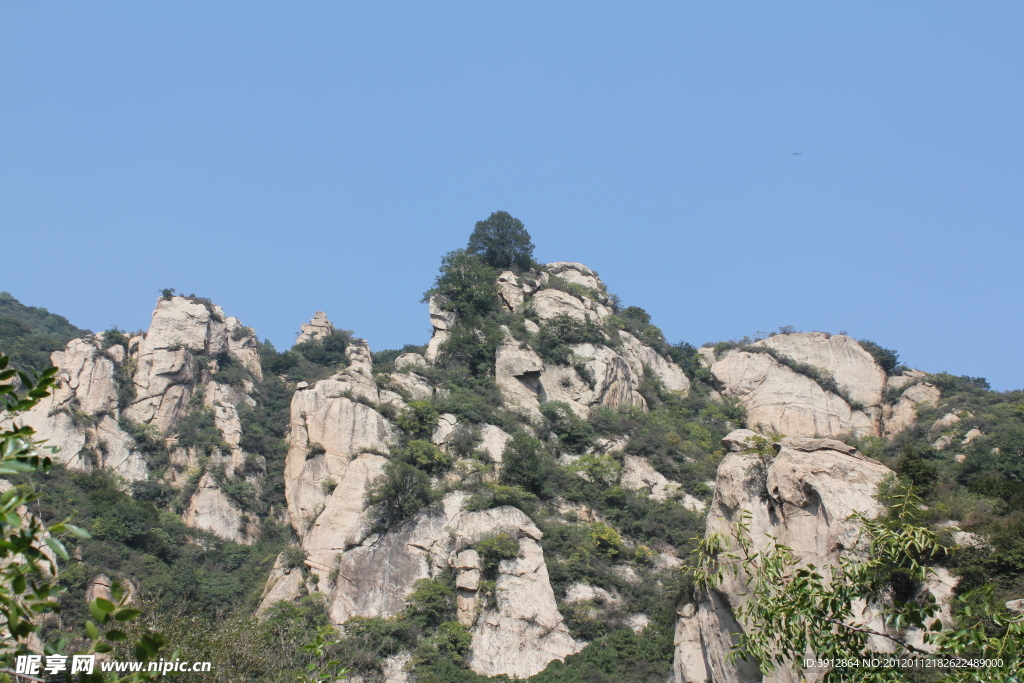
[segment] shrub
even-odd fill
[[[542,359],[549,363],[568,365],[572,362],[572,350],[569,345],[589,343],[594,344],[603,344],[606,340],[605,334],[599,326],[588,321],[582,323],[564,313],[552,317],[542,324],[532,343],[534,349]]]
[[[375,507],[375,529],[383,531],[393,528],[438,500],[438,494],[432,489],[428,475],[421,470],[407,463],[396,461],[389,461],[385,466],[384,474],[373,481],[368,488],[366,499],[367,504]]]
[[[136,481],[131,484],[132,495],[136,500],[150,502],[158,507],[163,508],[167,507],[177,494],[177,491],[170,485],[160,481],[149,480],[147,481]]]
[[[436,408],[427,401],[411,401],[395,420],[395,424],[410,436],[415,437],[430,437],[436,427],[439,414]]]
[[[429,441],[421,439],[411,440],[401,451],[400,455],[406,462],[431,474],[436,474],[450,469],[453,463],[453,458]]]
[[[304,564],[307,558],[306,552],[301,547],[295,546],[290,546],[283,551],[283,566],[290,569],[301,568]]]
[[[898,365],[898,358],[899,354],[894,350],[884,348],[872,341],[868,340],[858,340],[861,347],[872,355],[878,365],[885,371],[887,375],[893,375]]]
[[[593,425],[577,416],[569,405],[561,402],[548,401],[542,404],[540,410],[546,421],[548,428],[557,436],[562,447],[578,452],[582,451],[589,447],[594,434]]]
[[[480,555],[482,566],[482,574],[485,580],[492,580],[496,578],[499,564],[501,560],[512,559],[519,556],[519,544],[517,539],[506,533],[500,533],[494,536],[478,541],[473,547]]]
[[[537,497],[519,486],[506,486],[491,482],[485,482],[481,490],[475,493],[468,498],[464,506],[467,511],[479,511],[507,505],[515,507],[529,515],[533,513],[536,506]]]
[[[127,350],[129,339],[127,335],[122,331],[115,327],[104,332],[101,337],[101,345],[103,349],[108,349],[115,345],[121,345]]]
[[[216,427],[213,408],[202,407],[193,409],[187,413],[178,426],[178,446],[186,448],[197,448],[208,454],[215,450],[229,450],[229,445],[224,442],[222,432]]]

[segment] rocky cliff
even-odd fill
[[[335,328],[322,311],[302,327],[294,348],[281,354],[260,345],[254,332],[204,298],[168,296],[159,299],[148,331],[129,336],[115,331],[71,341],[51,359],[61,369],[55,393],[25,417],[72,471],[109,470],[126,490],[143,483],[172,488],[175,497],[161,504],[190,526],[245,545],[261,539],[266,524],[287,523],[291,536],[263,588],[260,611],[321,599],[331,623],[343,632],[360,619],[398,619],[423,579],[449,583],[454,595],[451,619],[470,634],[462,662],[479,675],[529,677],[618,631],[653,640],[666,620],[676,623],[671,681],[761,681],[755,666],[726,661],[746,587],[734,579],[665,615],[691,537],[725,530],[748,510],[753,538],[771,534],[806,562],[827,566],[856,545],[851,513],[876,514],[875,487],[892,471],[848,444],[921,430],[918,416],[939,405],[944,393],[928,374],[885,367],[867,347],[846,335],[786,333],[747,343],[693,349],[667,343],[642,308],[623,308],[594,271],[579,263],[559,262],[526,270],[494,272],[494,309],[470,314],[442,292],[428,299],[432,334],[426,345],[374,355],[367,342]],[[388,526],[370,493],[398,464],[410,465],[429,494],[414,511]],[[928,423],[937,448],[965,447],[979,437],[953,412]],[[760,475],[745,447],[753,434],[783,434],[777,456]],[[256,411],[266,417],[274,399],[287,436],[271,447]],[[410,644],[383,667],[404,678],[415,660]],[[479,368],[467,372],[459,344],[486,358]],[[506,544],[497,560],[484,550],[498,539]]]
[[[843,442],[824,438],[786,437],[780,440],[777,453],[765,469],[751,446],[755,431],[735,430],[722,441],[728,452],[718,469],[713,501],[707,517],[706,532],[728,536],[735,524],[745,518],[752,543],[751,553],[766,548],[772,539],[792,549],[799,562],[827,571],[837,565],[841,555],[864,553],[861,526],[851,516],[856,512],[872,519],[885,510],[876,498],[878,486],[894,472]],[[726,573],[723,582],[713,589],[699,592],[699,602],[682,605],[676,627],[674,663],[670,683],[697,683],[708,680],[724,683],[754,683],[762,680],[783,683],[805,680],[795,667],[784,667],[763,678],[755,662],[727,659],[742,630],[732,611],[746,604],[750,589],[741,575]],[[955,582],[945,569],[938,568],[932,582],[921,589],[932,592],[944,607],[942,617],[949,623],[949,602]],[[879,631],[885,632],[877,606],[863,605],[857,620]],[[892,651],[892,643],[877,638],[872,644],[880,652]],[[917,644],[924,647],[918,635]]]
[[[255,520],[249,520],[237,502],[223,493],[222,482],[246,481],[258,488],[263,475],[260,457],[240,450],[241,427],[237,407],[254,402],[249,395],[255,382],[263,378],[254,332],[206,300],[173,296],[159,299],[148,331],[129,337],[116,331],[67,343],[66,350],[53,353],[51,362],[60,369],[56,390],[23,418],[50,445],[59,447],[58,458],[73,470],[89,471],[97,467],[112,471],[128,484],[154,477],[179,489],[189,486],[193,491],[184,504],[183,519],[190,525],[242,543],[255,541]],[[180,426],[186,416],[206,411],[220,437],[214,444],[179,444]],[[229,384],[215,380],[234,365]]]

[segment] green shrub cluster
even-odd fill
[[[604,344],[607,338],[601,327],[589,321],[578,321],[563,312],[541,323],[540,329],[531,341],[531,346],[545,362],[563,365],[571,365],[574,353],[569,346],[577,344]]]

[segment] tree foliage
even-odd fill
[[[498,211],[491,214],[486,220],[477,222],[466,249],[467,254],[480,256],[485,264],[493,268],[504,269],[512,268],[520,271],[529,269],[533,263],[532,257],[534,248],[532,241],[522,222],[504,211]]]

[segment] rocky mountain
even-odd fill
[[[24,417],[70,472],[111,477],[112,493],[149,504],[165,529],[176,519],[207,535],[180,536],[195,547],[255,547],[269,559],[246,570],[263,624],[311,604],[344,636],[341,647],[363,681],[465,680],[498,676],[545,681],[579,681],[601,656],[615,659],[623,680],[762,681],[755,664],[726,659],[740,626],[733,614],[749,588],[736,580],[704,592],[691,590],[683,570],[695,536],[723,531],[748,512],[753,538],[778,538],[806,562],[827,568],[858,544],[852,513],[878,515],[877,487],[897,470],[917,482],[945,475],[943,495],[955,496],[996,468],[1007,428],[978,417],[1013,403],[963,379],[897,367],[893,353],[843,334],[785,332],[762,339],[696,347],[668,344],[642,308],[622,306],[594,271],[580,263],[560,262],[523,268],[495,268],[466,253],[452,252],[428,298],[432,335],[425,345],[374,354],[367,342],[335,327],[322,311],[303,326],[294,348],[281,354],[208,299],[167,294],[158,299],[148,331],[130,335],[114,330],[71,340],[50,359],[60,369],[58,389]],[[147,552],[176,576],[177,550],[146,551],[147,543],[100,530],[98,539],[124,546],[123,557]],[[934,592],[950,622],[957,568],[937,570]],[[755,434],[776,438],[778,451],[762,473],[748,447]],[[964,527],[977,522],[983,494],[943,513]],[[90,570],[128,577],[127,565],[107,559],[88,559]],[[159,601],[181,593],[171,578],[149,589]],[[1019,488],[1004,490],[999,516],[1013,511]],[[1001,586],[1012,593],[1022,580],[1010,567]],[[797,680],[784,671],[766,680]]]

